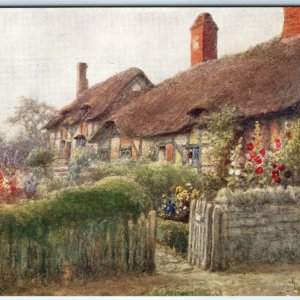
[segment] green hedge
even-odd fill
[[[149,252],[149,241],[145,215],[149,209],[151,201],[143,189],[136,183],[124,177],[109,177],[91,186],[69,189],[58,192],[47,199],[4,207],[0,211],[0,290],[22,279],[42,276],[46,278],[58,279],[64,276],[66,262],[72,273],[80,276],[102,274],[107,270],[125,271],[129,270],[152,271],[154,263]]]
[[[157,242],[163,245],[165,245],[175,249],[177,253],[187,253],[189,228],[187,224],[180,222],[175,221],[158,219],[157,224]]]
[[[150,207],[150,202],[149,198],[140,186],[136,183],[123,177],[108,177],[92,186],[81,187],[63,190],[53,195],[47,199],[11,206],[4,207],[0,212],[0,234],[7,233],[8,235],[12,234],[25,235],[31,238],[38,238],[44,231],[48,231],[52,228],[56,228],[73,223],[79,223],[87,219],[95,219],[100,217],[113,216],[120,214],[128,216],[129,219],[137,219],[141,212],[146,210]]]
[[[148,195],[152,200],[156,208],[161,205],[161,198],[162,194],[169,194],[174,193],[176,186],[188,183],[192,184],[193,187],[198,188],[200,187],[199,175],[193,170],[187,167],[169,164],[153,163],[145,163],[137,161],[127,161],[129,162],[107,163],[102,163],[89,169],[85,173],[85,180],[97,180],[109,176],[123,176],[125,175],[136,182],[144,188]]]

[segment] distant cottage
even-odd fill
[[[46,126],[52,133],[52,142],[55,148],[69,156],[73,148],[89,145],[96,148],[103,160],[111,160],[123,158],[139,159],[141,157],[150,157],[157,160],[190,165],[204,172],[210,169],[212,164],[209,135],[205,129],[209,115],[227,105],[235,107],[240,123],[244,129],[245,144],[250,139],[254,122],[258,120],[262,125],[264,143],[266,147],[275,139],[281,136],[287,123],[299,117],[300,99],[300,8],[296,7],[284,8],[284,23],[282,36],[242,53],[217,59],[217,27],[210,14],[204,13],[197,18],[191,28],[191,68],[154,86],[140,69],[129,69],[110,78],[106,81],[88,89],[85,74],[86,64],[79,64],[78,96],[74,102],[60,111],[59,115]]]

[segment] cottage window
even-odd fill
[[[165,161],[166,159],[166,146],[160,146],[158,150],[158,161]]]
[[[79,136],[75,138],[76,140],[76,147],[79,148],[84,147],[86,144],[86,139],[85,137],[81,135],[82,136]]]
[[[66,144],[65,140],[61,140],[59,145],[60,149],[64,149],[65,148],[65,144]]]
[[[127,148],[124,148],[120,150],[120,158],[123,159],[131,159],[132,157],[132,152],[131,147]]]
[[[199,161],[200,153],[199,146],[195,146],[197,147],[190,147],[187,151],[187,162],[188,164],[193,166],[196,167],[199,165]]]

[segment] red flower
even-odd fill
[[[289,178],[292,176],[292,172],[288,170],[288,172],[287,170],[284,174],[284,177],[288,179]]]
[[[278,164],[278,169],[280,172],[284,171],[286,167],[285,166],[284,164],[280,164],[279,166]]]
[[[274,179],[278,178],[280,174],[278,170],[273,170],[272,173],[272,178]]]
[[[281,178],[280,177],[276,177],[274,180],[275,183],[280,184],[281,182]]]
[[[275,145],[275,149],[277,149],[277,150],[281,148],[281,140],[279,139],[275,139],[274,141]]]
[[[250,152],[251,151],[254,149],[254,145],[251,143],[249,144],[247,144],[247,148]]]
[[[256,157],[257,153],[253,151],[251,152],[250,153],[250,157],[252,158]]]
[[[263,156],[267,153],[266,152],[265,149],[262,149],[258,152]]]
[[[258,174],[262,174],[264,171],[265,170],[261,167],[257,167],[255,170],[256,173]]]
[[[277,165],[275,164],[272,165],[273,169],[277,169]]]
[[[261,164],[262,162],[262,160],[260,156],[258,156],[255,158],[255,162],[258,164]]]

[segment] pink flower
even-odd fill
[[[281,140],[279,139],[275,139],[274,141],[275,145],[275,149],[278,150],[281,148]]]

